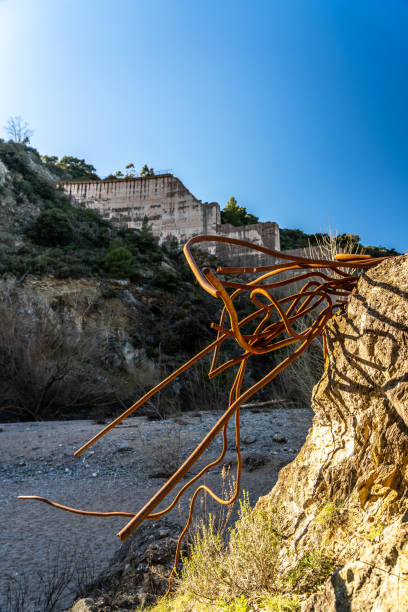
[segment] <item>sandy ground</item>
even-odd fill
[[[81,458],[74,459],[71,453],[103,427],[90,421],[23,423],[1,424],[0,439],[0,575],[0,609],[5,611],[8,576],[28,578],[31,593],[40,587],[39,571],[47,572],[47,566],[55,567],[57,556],[60,564],[74,557],[88,560],[96,573],[103,570],[121,543],[115,534],[126,524],[127,519],[83,517],[64,512],[35,501],[18,501],[17,495],[39,495],[64,504],[90,510],[136,512],[166,480],[164,474],[173,463],[175,468],[219,418],[220,412],[189,413],[164,421],[150,421],[143,417],[131,418],[105,436]],[[241,423],[242,449],[244,461],[242,488],[249,491],[252,502],[270,490],[276,481],[279,470],[294,458],[304,441],[312,419],[312,411],[303,409],[267,408],[260,411],[242,411]],[[206,484],[220,492],[220,468],[215,468],[206,479]],[[235,468],[234,437],[232,430],[229,435],[231,449],[224,462]],[[205,455],[206,462],[216,456],[220,449],[220,442],[216,441]],[[185,505],[173,511],[173,520],[183,521]],[[71,600],[67,594],[57,609],[64,609]],[[199,466],[195,466],[192,473],[197,473]]]

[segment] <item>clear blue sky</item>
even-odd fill
[[[0,128],[11,115],[22,115],[35,132],[31,142],[41,153],[78,156],[95,165],[101,177],[132,162],[139,168],[146,162],[156,169],[171,169],[200,200],[217,201],[223,206],[231,194],[262,220],[275,220],[283,227],[300,228],[307,232],[334,230],[359,234],[365,244],[378,244],[406,251],[408,241],[408,2],[401,0],[0,0]]]

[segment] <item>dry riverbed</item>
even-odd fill
[[[17,495],[39,495],[63,504],[89,510],[136,512],[165,481],[167,473],[178,466],[218,419],[220,412],[185,413],[172,419],[151,421],[144,417],[131,418],[109,433],[77,460],[72,453],[103,427],[87,420],[0,424],[0,551],[0,610],[6,609],[7,591],[10,576],[19,582],[25,581],[22,597],[26,598],[26,610],[34,609],[28,599],[35,597],[41,587],[41,571],[46,582],[52,569],[63,570],[76,558],[88,578],[104,570],[121,544],[115,534],[128,522],[123,517],[101,518],[78,516],[55,509],[36,501],[18,501]],[[296,456],[305,439],[314,413],[305,409],[275,407],[241,411],[241,431],[243,462],[242,488],[248,490],[253,504],[259,496],[268,493],[276,481],[279,470]],[[234,433],[231,425],[229,433],[229,450],[223,463],[235,470]],[[206,484],[220,492],[221,468],[215,468],[206,478]],[[218,439],[204,455],[205,463],[218,455],[221,445]],[[172,512],[170,519],[181,524],[185,516],[185,504]],[[74,596],[66,591],[55,610],[67,609]],[[205,464],[201,462],[192,469],[194,474]],[[71,588],[79,592],[81,584],[71,584]],[[14,588],[14,607],[13,612],[18,610]]]

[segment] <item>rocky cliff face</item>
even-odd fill
[[[408,609],[408,516],[407,508],[408,442],[408,256],[401,256],[386,261],[362,277],[344,315],[333,318],[328,328],[329,359],[323,377],[315,388],[312,402],[315,418],[305,444],[296,459],[281,471],[278,482],[270,494],[259,501],[257,507],[278,506],[282,512],[287,550],[300,559],[305,551],[320,550],[334,559],[338,568],[318,593],[314,593],[302,605],[303,612],[335,610],[372,611],[382,612]]]
[[[29,275],[22,282],[0,279],[0,312],[3,323],[0,333],[0,420],[92,417],[103,420],[162,379],[173,368],[206,341],[208,331],[205,325],[208,314],[207,302],[190,282],[182,280],[180,284],[185,294],[155,286],[133,283],[126,279],[60,279],[50,276],[36,277]],[[167,413],[190,407],[196,400],[193,381],[187,376],[177,385],[144,408],[157,419]],[[160,270],[166,272],[170,265],[162,262]],[[201,379],[201,391],[211,383]],[[192,318],[190,308],[194,306],[196,317]],[[144,272],[154,274],[147,266]],[[185,335],[180,336],[181,327]],[[191,299],[187,304],[186,295]]]

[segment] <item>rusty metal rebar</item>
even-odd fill
[[[73,456],[78,457],[103,436],[129,416],[159,391],[213,350],[213,355],[208,376],[213,378],[227,369],[237,365],[238,369],[229,394],[229,403],[225,412],[181,466],[137,513],[121,512],[94,512],[68,507],[38,496],[19,496],[19,499],[37,500],[63,510],[83,515],[102,516],[125,516],[131,519],[117,534],[123,542],[147,519],[157,519],[171,511],[185,492],[209,470],[219,464],[224,459],[227,449],[227,426],[233,415],[235,420],[237,467],[235,489],[230,499],[221,499],[208,486],[200,485],[191,498],[188,519],[178,541],[174,564],[169,580],[169,591],[172,578],[178,567],[182,540],[191,524],[196,498],[203,490],[219,503],[225,505],[233,503],[239,495],[241,471],[240,435],[239,418],[241,404],[265,386],[304,352],[316,337],[322,336],[324,357],[327,358],[326,349],[325,327],[333,315],[344,307],[347,298],[355,287],[359,278],[353,270],[366,270],[378,264],[383,258],[374,259],[369,256],[360,254],[340,254],[332,261],[295,256],[255,245],[236,239],[210,235],[191,238],[184,247],[184,254],[197,281],[206,292],[224,303],[219,322],[210,324],[218,333],[215,340],[158,384],[75,452]],[[216,271],[221,275],[258,275],[254,280],[246,282],[224,280],[208,268],[200,270],[191,249],[195,245],[209,241],[236,245],[267,255],[279,261],[268,266],[220,267]],[[297,347],[290,356],[286,357],[261,379],[246,390],[242,391],[243,380],[248,361],[253,356],[266,354],[296,343]],[[209,463],[184,485],[165,509],[156,512],[157,506],[166,499],[220,432],[222,433],[222,449],[218,458]],[[244,292],[249,292],[249,299],[254,308],[253,312],[240,320],[233,301]],[[238,356],[219,363],[221,344],[228,339],[236,341],[242,351]],[[272,295],[271,291],[292,285],[296,286],[301,281],[306,281],[300,289],[291,294],[279,298]],[[296,323],[312,313],[316,316],[309,326],[301,331],[296,330]],[[245,326],[259,319],[256,329],[250,333],[243,333]],[[280,274],[295,274],[291,277],[275,280]],[[271,321],[272,313],[279,315],[277,320]],[[232,293],[228,293],[227,289],[233,289]]]

